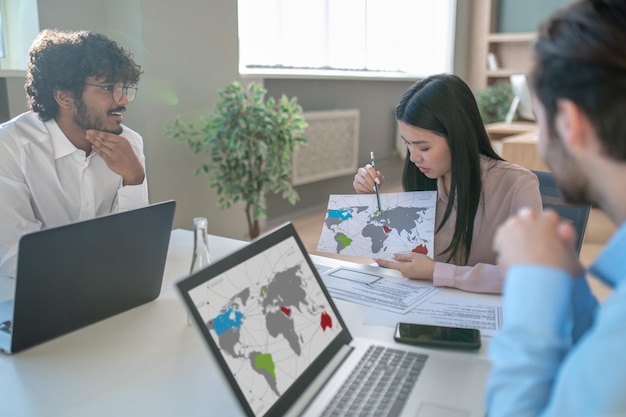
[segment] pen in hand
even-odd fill
[[[378,207],[378,211],[374,214],[378,215],[382,214],[382,211],[380,201],[379,188],[378,183],[376,180],[374,185],[377,201]],[[371,164],[375,171],[375,169],[374,154],[372,150],[370,153]]]

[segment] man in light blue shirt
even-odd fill
[[[507,267],[503,306],[505,318],[505,328],[491,341],[489,354],[493,365],[486,396],[488,416],[626,416],[626,190],[624,185],[626,170],[626,0],[586,0],[576,2],[551,17],[540,29],[535,49],[535,63],[531,76],[534,108],[539,129],[538,150],[557,180],[564,197],[571,203],[590,203],[606,212],[619,228],[588,271],[613,288],[612,296],[600,306],[591,293],[574,250],[575,232],[570,224],[562,223],[554,212],[537,213],[525,209],[502,225],[495,237],[494,248],[499,253],[499,262]]]

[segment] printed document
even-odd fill
[[[362,257],[390,259],[396,253],[416,252],[424,254],[432,258],[434,249],[434,234],[436,191],[418,191],[414,192],[390,193],[380,193],[381,207],[382,211],[379,211],[375,194],[330,195],[325,219],[317,250],[323,252]]]

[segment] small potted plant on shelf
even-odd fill
[[[248,224],[249,236],[252,240],[260,234],[259,219],[266,217],[266,205],[264,196],[268,192],[279,193],[293,205],[298,199],[298,195],[291,182],[291,160],[294,149],[300,144],[306,143],[305,130],[307,125],[296,98],[289,98],[284,95],[278,100],[271,97],[265,98],[267,91],[258,83],[249,83],[246,88],[237,80],[219,92],[219,97],[214,109],[195,124],[183,122],[179,116],[166,129],[166,135],[175,139],[185,141],[195,154],[203,152],[207,154],[207,160],[196,169],[195,175],[208,174],[209,186],[217,190],[220,207],[224,209],[240,201],[245,202],[245,213]]]
[[[482,119],[484,124],[500,122],[505,120],[513,99],[513,95],[511,87],[509,83],[504,81],[499,81],[483,89],[476,91],[475,96]],[[516,117],[514,114],[514,121]]]

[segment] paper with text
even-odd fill
[[[380,309],[402,314],[412,310],[419,304],[424,302],[438,292],[438,288],[415,281],[411,281],[404,278],[390,276],[379,273],[344,267],[339,267],[326,272],[322,276],[322,280],[332,297],[370,306]]]
[[[455,294],[447,294],[443,290],[436,295],[405,314],[394,314],[390,312],[370,309],[364,321],[365,324],[391,327],[395,327],[398,322],[404,322],[467,328],[476,328],[480,330],[482,336],[492,336],[502,328],[503,322],[501,297],[497,295],[468,293],[463,295]]]

